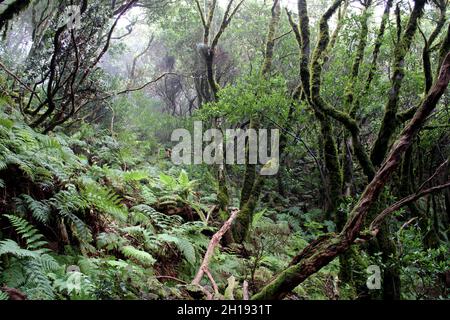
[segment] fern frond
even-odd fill
[[[60,151],[62,147],[60,143],[56,138],[45,135],[40,135],[38,139],[39,145],[42,149],[55,149],[59,151]]]
[[[38,221],[44,224],[48,223],[50,219],[50,211],[51,213],[50,207],[46,204],[42,202],[38,201],[34,199],[28,195],[24,194],[25,195],[21,195],[21,197],[24,201],[26,205],[26,206],[31,212],[34,218]]]
[[[155,204],[158,200],[157,198],[151,189],[147,186],[142,186],[142,188],[141,195],[147,205],[151,205]]]
[[[132,211],[136,211],[144,213],[148,217],[150,218],[154,227],[162,229],[168,229],[174,226],[180,225],[183,221],[181,217],[177,216],[172,216],[166,215],[157,211],[153,208],[147,205],[138,205],[130,209]]]
[[[134,248],[136,247],[130,246],[125,246],[121,248],[121,252],[127,257],[145,266],[152,266],[156,261],[150,254],[144,251]]]
[[[118,249],[126,244],[126,240],[122,238],[122,237],[115,233],[107,233],[103,232],[105,233],[100,233],[97,237],[97,247],[102,249],[105,248],[105,249],[110,250]]]
[[[184,257],[191,265],[195,265],[197,261],[195,249],[191,243],[186,239],[177,237],[173,235],[165,234],[160,234],[156,236],[158,240],[163,242],[175,244],[178,250],[182,253]]]
[[[53,300],[55,297],[52,285],[40,261],[36,259],[33,259],[27,262],[25,270],[28,277],[27,286],[26,284],[27,289],[26,291],[30,299],[35,300]]]
[[[112,191],[104,187],[102,187],[96,184],[89,184],[85,186],[83,191],[83,195],[90,204],[98,209],[103,212],[110,215],[119,221],[126,222],[128,215],[128,213],[124,206],[121,205],[121,200],[119,196]]]
[[[27,249],[32,250],[42,249],[47,242],[43,240],[45,238],[33,226],[24,219],[20,217],[11,215],[5,215],[9,220],[14,227],[17,233],[25,240],[27,245]]]
[[[6,159],[0,159],[0,171],[1,171],[5,170],[8,166],[8,161],[7,163]]]
[[[71,213],[67,213],[66,211],[66,217],[71,220],[75,229],[75,234],[79,240],[83,242],[88,243],[92,241],[92,233],[88,226],[78,217]],[[63,211],[60,212],[63,213]]]
[[[57,261],[51,255],[47,254],[41,254],[37,259],[38,263],[40,264],[42,268],[45,273],[55,272],[61,268],[61,267]]]
[[[130,212],[130,219],[132,224],[140,224],[146,226],[147,226],[151,225],[151,221],[149,217],[147,215],[140,211],[136,211],[136,210]]]
[[[9,300],[9,297],[5,292],[1,291],[0,292],[0,301],[4,301]]]
[[[18,243],[10,239],[0,241],[0,256],[6,254],[10,254],[18,258],[24,258],[28,257],[32,258],[36,258],[38,257],[38,253],[37,252],[21,248]]]
[[[123,178],[125,182],[131,182],[144,180],[149,178],[149,176],[148,172],[141,170],[131,170],[133,171],[128,171],[123,173]]]
[[[19,288],[27,282],[27,278],[25,273],[24,266],[20,259],[12,259],[8,265],[0,274],[0,281],[5,284],[9,287],[15,288]]]
[[[52,205],[62,217],[69,221],[73,224],[75,229],[75,233],[79,240],[86,243],[92,241],[92,234],[88,226],[74,213],[82,211],[88,207],[87,201],[80,196],[74,186],[69,186],[67,190],[62,190],[49,200]]]

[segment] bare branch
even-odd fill
[[[192,284],[196,285],[200,285],[200,282],[205,274],[205,270],[208,268],[209,262],[213,255],[215,249],[224,235],[230,228],[233,222],[236,218],[240,210],[233,210],[228,220],[227,220],[216,234],[214,234],[209,244],[202,263],[192,283]]]
[[[388,208],[386,209],[373,220],[369,228],[369,229],[374,237],[378,232],[380,223],[384,220],[384,218],[396,211],[409,204],[429,194],[437,192],[450,187],[450,180],[448,182],[442,185],[437,186],[426,189],[414,194],[404,198],[400,200]]]

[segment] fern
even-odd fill
[[[40,265],[42,267],[43,271],[47,273],[51,272],[55,272],[61,268],[61,267],[58,263],[51,255],[47,254],[43,254],[38,256],[37,261]]]
[[[151,189],[147,186],[142,186],[142,188],[141,195],[144,200],[145,204],[150,205],[151,205],[155,204],[158,200],[157,198]]]
[[[104,187],[102,187],[96,184],[89,184],[84,187],[83,194],[86,200],[93,206],[94,206],[101,211],[110,215],[119,221],[126,222],[128,215],[128,213],[124,206],[120,204],[121,200],[120,197],[110,190]]]
[[[10,239],[0,241],[0,256],[6,254],[10,254],[19,258],[27,258],[25,257],[33,258],[37,258],[39,254],[35,252],[30,250],[24,249],[21,248],[18,243]]]
[[[8,163],[6,159],[1,159],[0,157],[0,171],[4,170],[8,167]]]
[[[52,205],[57,211],[59,215],[71,222],[75,228],[75,232],[79,240],[86,243],[92,241],[92,235],[90,230],[86,224],[77,216],[73,213],[76,212],[82,211],[88,207],[88,203],[79,195],[74,186],[69,186],[67,190],[62,190],[49,200]]]
[[[56,279],[54,286],[58,291],[69,295],[71,300],[74,299],[81,299],[85,300],[94,298],[95,286],[92,282],[90,277],[80,272],[70,272],[62,278]]]
[[[42,149],[55,149],[59,151],[63,150],[62,149],[62,147],[60,143],[56,138],[50,137],[46,135],[40,135],[38,141],[39,141],[39,145],[41,148]]]
[[[172,235],[166,234],[159,234],[156,238],[160,241],[175,244],[178,249],[183,255],[187,262],[194,266],[197,261],[196,255],[195,253],[195,249],[192,245],[187,239],[176,237]]]
[[[25,273],[23,261],[22,259],[11,259],[11,260],[5,269],[1,271],[0,277],[0,281],[10,287],[16,288],[20,288],[27,283],[27,277]]]
[[[126,240],[119,236],[118,234],[114,233],[100,233],[97,237],[97,247],[100,248],[104,248],[108,250],[111,250],[118,249],[126,244]]]
[[[43,240],[44,236],[39,233],[37,229],[36,229],[24,219],[16,216],[10,215],[4,215],[9,219],[10,223],[14,226],[17,233],[25,240],[27,245],[27,249],[31,250],[35,250],[42,249],[43,246],[47,244],[47,242]]]
[[[131,182],[144,180],[149,178],[149,174],[147,172],[138,170],[134,170],[132,171],[128,171],[123,173],[123,178],[125,182]]]
[[[46,273],[39,260],[33,259],[28,261],[25,269],[28,279],[26,286],[27,292],[31,299],[38,300],[53,300],[55,296],[54,294],[53,287]]]
[[[150,232],[146,229],[140,226],[131,226],[129,227],[125,227],[120,229],[123,233],[131,235],[135,237],[139,237],[145,240],[146,239],[148,239]]]
[[[144,213],[140,211],[135,210],[130,212],[130,222],[133,224],[140,224],[144,226],[151,226],[151,221],[149,217]]]
[[[42,247],[47,243],[43,240],[43,236],[30,224],[22,218],[10,215],[5,215],[14,227],[16,231],[27,244],[27,249],[23,249],[14,241],[10,239],[6,240],[0,242],[0,256],[8,254],[18,259],[17,263],[13,262],[9,264],[7,269],[2,272],[2,280],[9,285],[13,284],[27,293],[29,299],[54,299],[54,294],[51,282],[47,274],[61,268],[54,258],[48,254],[49,250]]]
[[[25,203],[27,208],[30,210],[34,218],[41,223],[46,224],[49,222],[50,218],[50,212],[51,212],[50,208],[47,204],[43,202],[37,201],[28,195],[23,194],[25,195],[21,195],[21,197]]]
[[[5,292],[1,291],[0,292],[0,301],[4,301],[9,300],[9,297]]]
[[[152,266],[156,261],[150,254],[144,251],[134,248],[136,247],[130,246],[125,246],[121,248],[122,253],[127,257],[145,266]]]
[[[6,162],[9,164],[14,164],[18,166],[21,170],[23,172],[33,181],[35,181],[34,168],[32,164],[29,159],[23,158],[16,155],[10,154],[6,157]]]
[[[135,211],[140,212],[144,214],[151,220],[154,227],[161,229],[168,229],[173,226],[180,225],[182,222],[182,218],[178,216],[169,216],[164,214],[157,211],[153,208],[147,205],[139,205],[132,208],[131,207],[131,211]]]
[[[11,129],[13,127],[14,123],[12,120],[4,118],[0,118],[0,126],[2,126],[8,129]]]

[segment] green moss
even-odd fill
[[[400,42],[396,47],[394,54],[394,58],[392,82],[392,86],[388,94],[388,100],[386,104],[382,124],[378,136],[371,153],[371,157],[372,163],[376,166],[380,166],[387,154],[391,138],[394,134],[399,124],[397,117],[398,107],[398,103],[402,85],[405,74],[404,66],[405,62],[405,57],[411,47],[414,36],[418,28],[418,21],[422,14],[426,1],[427,0],[417,0],[408,22],[408,24]]]

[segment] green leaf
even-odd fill
[[[163,184],[172,189],[176,186],[176,182],[174,178],[163,173],[161,173],[159,177],[160,180]]]
[[[184,187],[188,187],[190,183],[190,181],[188,175],[185,170],[182,170],[180,173],[178,180],[179,184],[183,186]]]

